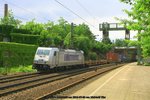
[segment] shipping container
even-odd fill
[[[120,59],[119,54],[112,52],[108,52],[106,55],[107,61],[110,62],[120,62]]]

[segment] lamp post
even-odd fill
[[[74,46],[74,40],[73,42],[74,36],[73,38],[74,31],[74,27],[77,26],[73,23],[71,23],[71,28],[70,32],[71,30],[70,39],[70,48],[73,48]]]
[[[137,53],[138,59],[137,57],[138,63],[136,64],[140,65],[141,63],[142,58],[141,55],[141,46],[142,45],[138,44],[137,49]],[[141,39],[142,38],[138,37],[138,41],[141,41]],[[141,31],[138,31],[138,33],[139,35]]]

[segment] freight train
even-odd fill
[[[63,49],[48,47],[38,47],[34,58],[33,65],[33,69],[37,69],[39,71],[45,71],[53,69],[63,69],[79,67],[81,68],[82,67],[87,67],[87,66],[103,64],[109,63],[108,60],[89,61],[85,61],[84,58],[84,52],[82,51],[73,50],[69,49]],[[112,56],[110,55],[111,54],[107,55],[107,59],[108,59]]]

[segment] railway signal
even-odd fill
[[[109,31],[116,31],[121,30],[125,30],[125,39],[128,39],[129,41],[130,37],[130,30],[129,30],[122,25],[118,23],[110,23],[104,22],[101,24],[99,24],[99,30],[102,31],[103,31],[103,39],[109,38]]]

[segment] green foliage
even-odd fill
[[[136,47],[140,44],[139,41],[135,41],[127,40],[129,41],[128,46],[136,46]]]
[[[14,42],[18,43],[31,44],[38,44],[38,43],[40,36],[38,35],[22,34],[18,33],[12,33],[10,34],[11,38],[11,41]]]
[[[119,47],[123,47],[128,46],[127,40],[117,39],[116,38],[115,45],[115,46]]]
[[[78,48],[79,50],[83,50],[85,55],[88,55],[89,50],[91,50],[92,43],[91,45],[92,42],[89,38],[82,35],[80,35],[82,36],[74,37],[75,39],[74,43],[74,47]]]
[[[51,38],[48,32],[49,31],[43,30],[40,35],[39,44],[41,46],[46,46],[44,47],[49,46],[51,46],[49,45],[53,42],[49,40],[51,39],[49,38]]]
[[[120,47],[130,46],[128,47],[132,46],[136,46],[137,47],[139,43],[138,41],[128,40],[116,39],[115,44],[115,46]]]
[[[0,41],[3,41],[3,38],[1,34],[0,35]]]
[[[14,43],[0,42],[0,65],[2,65],[2,67],[5,66],[13,66],[26,65],[30,65],[32,64],[36,49],[37,49],[37,46],[33,45],[22,44]]]
[[[106,44],[111,44],[111,40],[109,38],[105,38],[101,41]]]
[[[12,30],[14,31],[9,32],[11,37],[11,42],[23,43],[30,44],[37,44],[40,46],[48,47],[53,46],[62,48],[66,49],[67,48],[75,49],[84,51],[85,56],[91,58],[88,56],[92,55],[96,56],[95,55],[94,52],[95,52],[97,57],[96,58],[101,58],[97,56],[100,56],[102,52],[104,54],[111,49],[112,45],[108,43],[111,43],[110,40],[103,43],[98,42],[98,43],[96,42],[95,37],[91,31],[90,30],[89,26],[84,23],[77,25],[74,24],[73,28],[72,29],[72,34],[71,31],[71,24],[66,21],[65,19],[61,18],[60,18],[57,23],[56,23],[49,21],[46,23],[37,23],[34,19],[30,21],[25,23],[24,25],[19,25],[21,26]],[[92,52],[92,54],[88,54],[91,52]],[[92,59],[94,59],[94,57],[92,56]],[[97,43],[96,45],[94,44]]]
[[[65,20],[62,18],[61,17],[58,21],[58,23],[55,23],[50,21],[44,24],[36,23],[35,20],[33,20],[30,22],[28,22],[23,26],[20,28],[26,29],[32,31],[31,35],[32,33],[33,35],[36,31],[40,36],[39,43],[40,46],[45,46],[47,47],[52,46],[64,48],[64,49],[67,48],[82,50],[83,50],[85,55],[88,57],[90,51],[94,50],[93,49],[93,46],[95,42],[95,38],[94,36],[87,25],[83,23],[84,24],[81,24],[73,26],[73,30],[71,35],[71,24],[70,24]],[[100,54],[101,53],[105,53],[110,50],[112,46],[109,44],[110,42],[106,44],[100,43],[101,47],[98,47],[99,48],[96,52],[98,57]],[[41,27],[38,32],[37,30],[39,30],[35,28],[39,28],[36,26],[40,26]],[[94,49],[95,47],[96,49],[98,45],[95,45]],[[71,42],[72,40],[72,44],[71,46]],[[98,52],[101,51],[103,52]]]
[[[69,48],[70,46],[71,36],[71,32],[69,32],[65,38],[64,40],[64,44],[66,48]]]
[[[88,60],[97,60],[97,54],[94,52],[90,52],[89,55]]]
[[[74,34],[78,35],[80,35],[78,36],[83,35],[87,37],[92,40],[96,39],[94,37],[94,36],[87,25],[83,23],[84,24],[79,24],[77,27],[77,24],[74,30]]]
[[[96,52],[99,56],[101,56],[101,54],[105,54],[112,49],[112,45],[110,44],[103,44],[105,43],[95,41],[94,43],[93,41],[93,44],[92,51]],[[102,58],[103,58],[103,57],[99,57]]]
[[[146,57],[150,57],[150,36],[149,36],[146,38],[142,39],[141,43],[143,48],[142,47],[143,51],[143,55],[146,59]]]
[[[32,65],[27,65],[29,66],[19,66],[15,67],[17,66],[11,67],[6,67],[8,68],[4,67],[0,67],[0,74],[4,74],[3,75],[10,73],[8,74],[12,73],[25,72],[36,72],[36,70],[34,69],[32,69]]]
[[[5,36],[9,37],[11,32],[12,32],[14,27],[11,25],[6,25],[2,24],[1,26],[0,24],[0,29],[2,34],[0,35],[5,37],[7,37]]]
[[[20,26],[21,21],[17,19],[15,19],[12,11],[11,10],[8,12],[8,16],[0,19],[0,23],[1,25],[5,25],[12,26],[16,28]]]
[[[25,29],[18,28],[20,29],[16,28],[14,30],[13,28],[13,33],[17,33],[26,34],[31,34],[31,32],[29,30]]]
[[[44,25],[40,23],[36,23],[34,18],[33,20],[28,22],[24,25],[21,25],[20,29],[21,27],[21,29],[30,30],[31,34],[37,35],[41,35],[40,34],[44,28],[43,26]]]
[[[132,5],[134,0],[119,0],[122,2]]]
[[[144,0],[146,1],[140,0],[121,0],[121,1],[131,5],[131,7],[132,7],[130,11],[126,10],[124,10],[128,15],[131,19],[132,20],[121,20],[123,23],[123,21],[129,25],[126,27],[132,30],[138,30],[138,33],[141,35],[138,35],[138,39],[142,49],[144,50],[142,52],[144,57],[146,57],[150,56],[150,42],[149,44],[150,38],[150,9],[149,11],[150,7],[150,0]]]
[[[10,39],[10,34],[13,30],[15,28],[19,27],[21,22],[20,20],[14,18],[12,11],[11,10],[8,12],[8,16],[1,18],[0,19],[0,33],[2,33],[0,37],[2,38],[2,39],[0,39],[1,42],[3,39],[4,38],[3,37],[7,38],[8,42]]]

